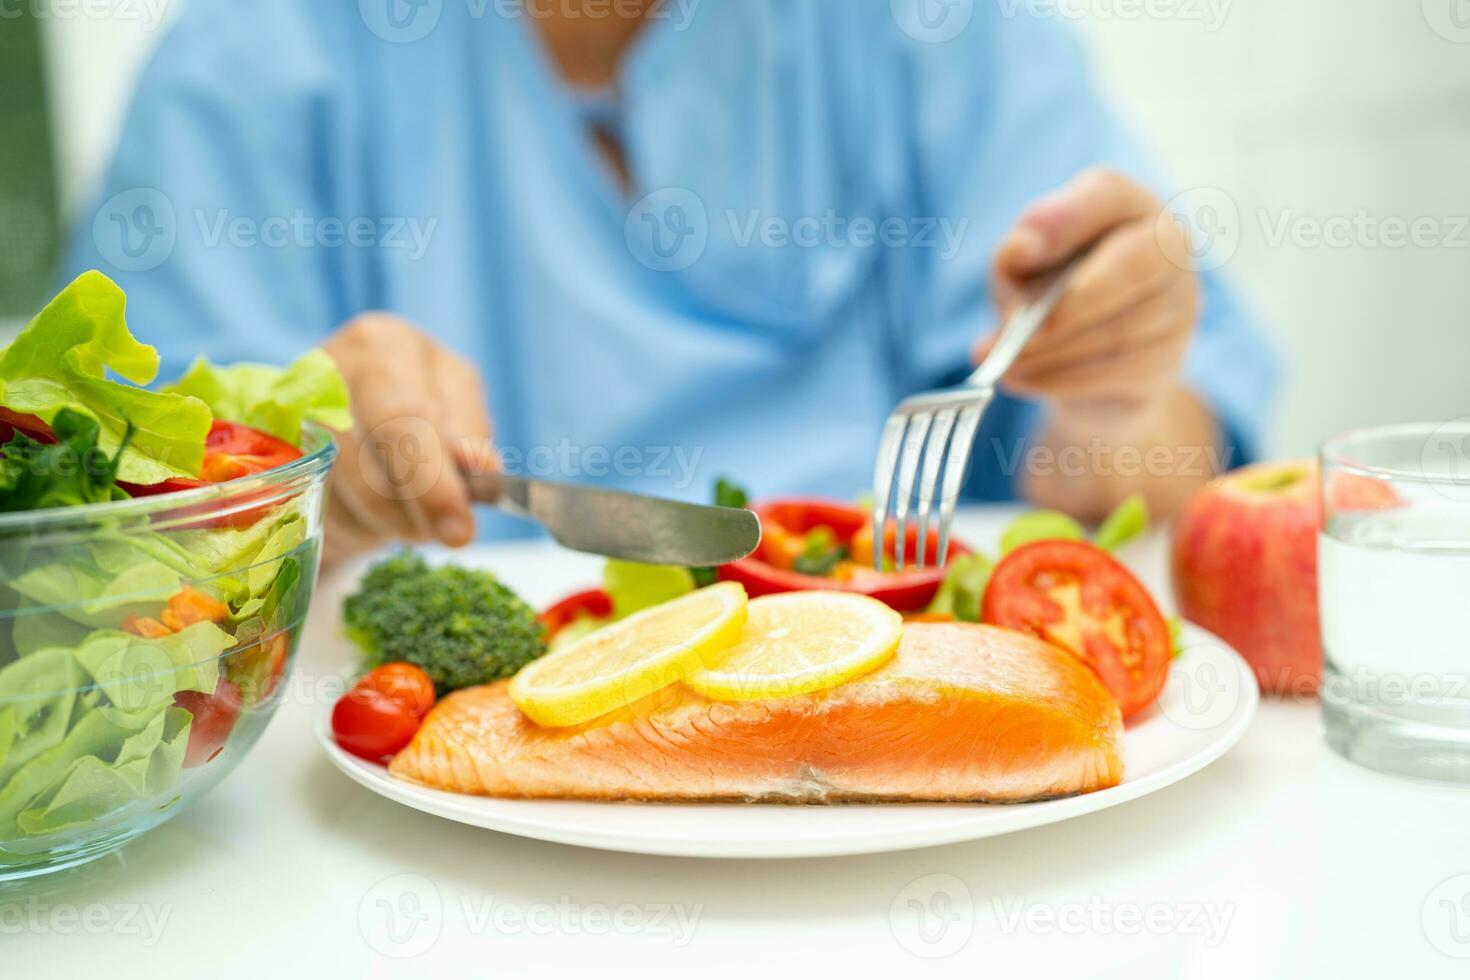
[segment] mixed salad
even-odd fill
[[[67,286],[0,354],[0,862],[22,860],[49,846],[53,835],[83,836],[141,806],[159,811],[180,798],[186,771],[210,767],[232,736],[264,716],[290,657],[315,573],[318,494],[304,490],[282,501],[263,493],[260,505],[219,510],[209,499],[177,508],[100,508],[58,525],[17,515],[174,493],[264,472],[303,456],[303,445],[326,438],[307,423],[340,430],[351,426],[347,388],[329,357],[312,351],[284,369],[246,363],[222,367],[200,360],[175,381],[150,389],[160,365],[157,351],[133,337],[124,320],[125,295],[110,279],[91,271]]]

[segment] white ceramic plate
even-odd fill
[[[318,724],[318,736],[330,760],[351,778],[375,792],[410,807],[473,826],[558,843],[635,853],[710,858],[796,858],[884,852],[966,841],[1027,829],[1087,814],[1133,800],[1186,778],[1220,757],[1243,736],[1256,709],[1258,696],[1254,677],[1239,655],[1213,635],[1186,623],[1184,634],[1185,652],[1173,664],[1170,680],[1158,704],[1129,726],[1124,737],[1124,782],[1113,788],[1076,797],[1026,804],[855,804],[831,806],[618,803],[492,799],[436,791],[393,779],[383,766],[365,762],[342,751],[331,737],[328,711]],[[596,579],[597,561],[543,546],[483,551],[484,561],[530,601],[540,605]]]

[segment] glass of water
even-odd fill
[[[1328,743],[1345,758],[1384,772],[1470,784],[1470,529],[1470,418],[1444,424],[1402,425],[1356,430],[1326,442],[1321,450],[1324,523],[1319,538],[1319,595],[1325,658],[1321,698]]]

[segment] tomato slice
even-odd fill
[[[836,590],[871,596],[901,612],[922,610],[930,603],[947,573],[944,568],[909,569],[895,572],[876,572],[871,567],[872,536],[870,514],[863,508],[837,501],[812,498],[786,498],[767,501],[753,508],[762,521],[762,543],[753,554],[717,569],[719,579],[740,582],[751,597],[784,592],[811,590]],[[836,540],[847,547],[852,560],[844,566],[842,576],[809,575],[792,570],[793,544],[818,527],[828,528]],[[916,528],[910,524],[904,544],[907,561],[916,558],[918,540]],[[892,522],[886,527],[885,553],[891,557],[896,553],[896,533]],[[952,541],[948,552],[951,559],[970,553],[962,542]],[[929,556],[937,551],[937,531],[931,530],[926,538]]]
[[[424,718],[435,703],[435,687],[428,674],[416,665],[405,662],[393,662],[376,667],[356,683],[355,688],[377,690],[407,705],[419,719]]]
[[[183,767],[193,768],[213,760],[223,748],[241,711],[241,698],[239,689],[228,680],[221,678],[213,695],[189,690],[175,694],[175,704],[190,712],[192,719],[184,755]]]
[[[391,756],[406,746],[418,729],[420,720],[410,705],[375,689],[356,686],[335,703],[332,716],[334,738],[345,751],[375,763]]]
[[[613,612],[613,603],[610,595],[601,589],[592,589],[570,595],[549,607],[538,615],[545,628],[545,639],[549,642],[563,628],[584,617],[603,618],[611,616]]]
[[[993,571],[982,603],[982,621],[1033,635],[1066,649],[1088,665],[1118,702],[1126,720],[1155,702],[1166,681],[1171,655],[1171,641],[1167,623],[1146,590],[1127,569],[1102,550],[1087,542],[1047,540],[1020,547],[1005,557]]]

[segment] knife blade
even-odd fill
[[[464,474],[475,501],[536,521],[559,543],[570,549],[636,562],[702,567],[728,563],[751,553],[761,541],[760,520],[749,510],[692,504],[616,490],[525,478],[488,471]]]

